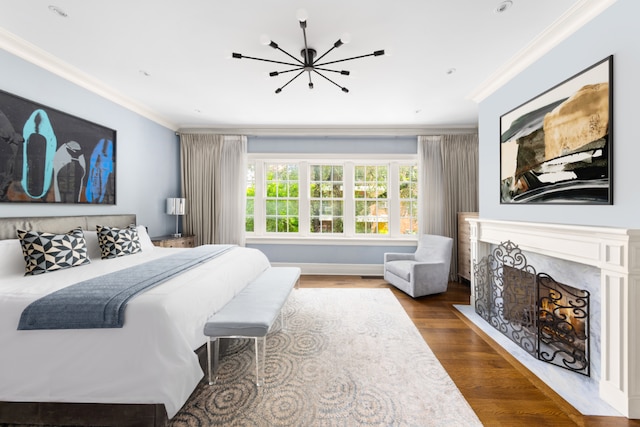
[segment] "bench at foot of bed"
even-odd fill
[[[266,335],[278,316],[291,291],[299,281],[301,270],[296,267],[270,267],[248,285],[222,308],[208,319],[204,327],[204,334],[209,337],[207,343],[207,354],[208,360],[207,367],[209,384],[213,385],[215,381],[213,377],[217,372],[219,352],[219,338],[253,338],[255,349],[256,385],[261,385],[261,378],[263,374],[266,352]],[[259,340],[262,347],[262,363],[259,356]],[[214,347],[212,356],[212,343]]]

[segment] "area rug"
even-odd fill
[[[220,365],[217,383],[211,386],[202,382],[182,409],[171,421],[171,426],[398,426],[481,426],[480,421],[423,339],[415,326],[391,291],[387,289],[318,289],[304,288],[295,290],[282,311],[287,320],[283,331],[277,323],[268,335],[264,384],[258,388],[254,383],[253,340],[233,340]]]

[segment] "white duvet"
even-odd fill
[[[17,327],[21,312],[30,303],[40,297],[70,284],[185,249],[154,248],[150,243],[143,245],[143,253],[103,261],[96,250],[90,250],[92,264],[35,276],[23,276],[24,263],[18,240],[6,240],[0,243],[0,401],[120,403],[161,403],[165,405],[168,416],[172,418],[188,398],[203,375],[194,351],[207,341],[202,332],[206,319],[223,306],[248,283],[270,266],[264,253],[254,249],[237,247],[210,261],[137,296],[128,302],[125,312],[124,328],[107,329],[18,331]],[[91,249],[94,236],[87,232],[87,244]]]

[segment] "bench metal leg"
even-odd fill
[[[213,385],[217,379],[218,366],[219,356],[219,338],[212,338],[210,337],[207,342],[207,361],[208,381],[209,385]],[[212,365],[212,355],[211,346],[213,340],[213,368]]]
[[[256,380],[256,385],[259,386],[263,385],[264,379],[264,372],[266,361],[266,336],[262,337],[254,337],[255,351],[255,358]],[[260,353],[262,353],[262,362],[260,362]],[[259,350],[260,344],[262,347],[262,351]]]

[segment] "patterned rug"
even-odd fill
[[[264,384],[260,387],[254,386],[255,370],[253,363],[253,340],[233,340],[220,365],[218,381],[213,387],[202,382],[182,409],[170,422],[173,427],[194,426],[481,426],[480,421],[436,358],[398,301],[389,289],[295,289],[283,310],[287,325],[282,331],[278,320],[268,336]]]

